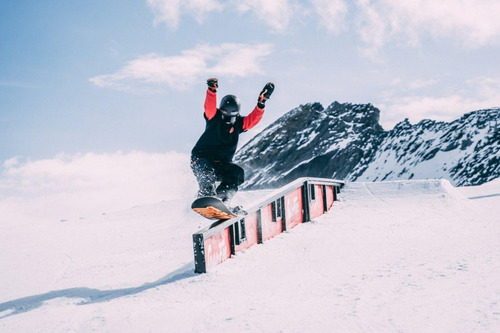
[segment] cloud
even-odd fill
[[[341,32],[345,27],[345,19],[348,9],[347,4],[345,0],[312,0],[308,1],[288,0],[230,0],[226,1],[206,0],[188,0],[184,1],[176,0],[148,0],[147,2],[154,14],[154,24],[164,23],[173,30],[177,29],[180,23],[181,17],[187,15],[193,16],[202,25],[209,13],[224,11],[252,15],[255,19],[272,28],[274,32],[284,33],[289,29],[291,24],[296,24],[298,20],[313,12],[319,16],[320,24],[326,28],[328,32],[337,33]]]
[[[187,204],[195,194],[197,189],[195,180],[189,168],[189,155],[172,152],[168,153],[148,153],[135,151],[127,153],[120,152],[105,154],[92,153],[71,155],[61,154],[49,159],[26,161],[19,157],[9,159],[0,165],[0,200],[0,209],[3,217],[10,216],[29,215],[35,218],[72,219],[118,210],[126,209],[139,205],[181,198],[186,198]]]
[[[432,79],[425,79],[427,80],[420,79],[413,81],[408,84],[408,89],[411,90],[421,89],[427,87],[435,85],[438,81],[436,79],[430,78]]]
[[[155,24],[164,23],[173,30],[177,29],[180,21],[180,16],[183,14],[189,14],[195,17],[199,24],[202,24],[207,14],[214,11],[220,11],[224,8],[218,1],[212,0],[147,0],[148,4],[153,11],[155,17],[154,22]]]
[[[413,122],[417,122],[423,119],[431,119],[439,121],[450,121],[459,117],[464,113],[485,108],[500,107],[500,80],[487,77],[478,77],[466,82],[466,89],[452,92],[444,96],[416,95],[404,96],[396,97],[393,92],[379,105],[381,110],[381,122],[385,128],[390,128],[403,119],[408,118]],[[424,81],[424,83],[433,84],[434,80]]]
[[[172,29],[176,29],[183,15],[191,15],[202,25],[209,13],[225,11],[251,15],[258,20],[272,28],[275,32],[286,33],[292,24],[295,25],[306,17],[316,21],[330,33],[338,34],[345,31],[355,31],[363,44],[362,52],[369,57],[376,58],[386,43],[395,42],[417,47],[425,37],[439,38],[450,38],[466,48],[475,48],[498,43],[500,39],[500,3],[496,0],[444,0],[440,1],[424,0],[403,1],[397,0],[356,0],[350,8],[346,0],[311,0],[307,1],[289,0],[229,0],[225,1],[215,0],[146,0],[155,15],[154,24],[164,23]],[[351,9],[352,13],[348,22],[348,14]]]
[[[357,22],[357,32],[361,39],[361,41],[365,43],[365,47],[362,49],[362,53],[369,58],[374,58],[378,56],[378,52],[386,42],[387,38],[387,24],[384,20],[381,13],[370,3],[370,0],[358,0],[356,3],[359,11],[356,16]]]
[[[325,27],[327,31],[336,34],[338,34],[347,28],[346,18],[348,11],[348,6],[344,0],[310,0],[314,8],[316,13],[319,17],[321,25]]]
[[[413,46],[418,46],[425,35],[435,38],[450,38],[459,42],[465,48],[475,48],[500,42],[500,2],[493,0],[444,0],[440,1],[420,0],[409,1],[389,0],[372,1],[368,0],[356,0],[357,12],[356,16],[357,26],[357,31],[361,39],[366,45],[364,51],[366,55],[376,55],[384,45],[391,41],[396,41]]]
[[[211,54],[210,60],[217,60],[216,64],[207,70],[207,72],[218,73],[229,76],[242,77],[264,73],[259,62],[272,53],[272,44],[258,44],[254,45],[242,44],[224,44],[220,47],[211,47],[207,48],[207,52]]]
[[[251,13],[257,18],[261,20],[266,24],[272,27],[276,32],[284,32],[288,28],[290,23],[300,7],[299,5],[294,2],[287,0],[241,0],[232,2],[238,12],[243,13]]]
[[[144,55],[134,60],[130,61],[116,73],[97,76],[89,79],[94,84],[98,86],[133,92],[153,92],[166,86],[178,90],[188,89],[203,76],[216,74],[220,76],[224,75],[230,77],[245,77],[264,73],[260,63],[272,52],[272,44],[252,44],[226,43],[218,46],[200,45],[192,49],[183,51],[178,56],[162,56],[155,53]]]
[[[357,33],[362,43],[362,53],[375,60],[385,45],[393,42],[414,47],[419,46],[423,39],[429,37],[437,39],[448,38],[467,48],[475,48],[498,43],[500,39],[500,2],[496,0],[443,0],[439,1],[423,0],[402,1],[398,0],[353,0],[351,7],[346,0],[311,0],[307,1],[289,0],[172,0],[147,0],[148,4],[153,11],[155,24],[164,23],[172,29],[177,29],[182,16],[191,15],[202,25],[209,13],[225,11],[225,15],[235,12],[245,15],[251,15],[256,19],[269,26],[276,32],[285,33],[305,19],[314,20],[328,32],[336,34],[349,31]]]

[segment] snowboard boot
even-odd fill
[[[242,206],[240,205],[239,205],[232,207],[228,207],[230,211],[234,213],[236,215],[240,215],[245,214],[245,211],[244,211]]]
[[[240,215],[245,214],[245,210],[244,212],[242,205],[238,205],[233,207],[230,205],[230,199],[226,198],[222,198],[222,201],[227,208],[236,215]]]

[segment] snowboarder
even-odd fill
[[[199,185],[198,197],[215,196],[219,198],[227,205],[238,190],[238,186],[244,182],[244,170],[232,161],[238,143],[239,135],[257,125],[263,116],[266,102],[274,91],[274,84],[270,82],[265,85],[258,98],[257,105],[248,116],[240,116],[240,102],[238,97],[234,95],[228,95],[222,98],[219,108],[216,107],[218,82],[217,78],[211,78],[206,81],[208,86],[204,106],[204,117],[206,121],[205,130],[192,150],[191,155],[191,167]],[[216,188],[216,182],[220,183]]]

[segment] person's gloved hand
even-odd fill
[[[209,78],[207,81],[208,89],[213,92],[216,92],[218,87],[218,79],[216,78]]]
[[[273,92],[275,87],[274,83],[270,82],[268,82],[263,89],[259,95],[257,106],[262,109],[265,107],[265,102],[269,99]]]

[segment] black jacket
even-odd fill
[[[231,162],[237,148],[240,133],[244,132],[243,127],[243,121],[244,117],[238,116],[234,124],[230,125],[226,124],[221,115],[221,112],[217,110],[216,114],[212,119],[208,120],[205,115],[206,125],[205,130],[197,142],[192,151],[192,156],[202,157],[225,162]]]

